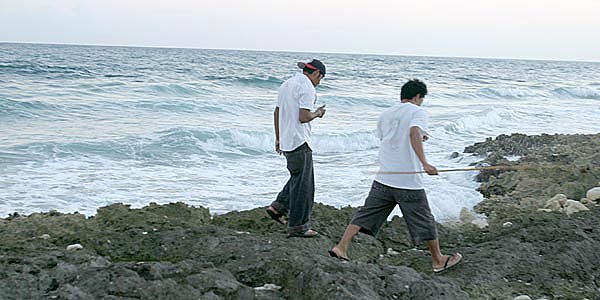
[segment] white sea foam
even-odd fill
[[[479,112],[474,112],[461,116],[455,120],[450,120],[445,122],[444,129],[450,134],[461,134],[485,131],[491,128],[502,127],[508,122],[516,120],[520,118],[519,114],[513,110],[508,108],[500,108],[492,106]]]

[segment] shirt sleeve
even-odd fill
[[[410,123],[410,127],[417,127],[421,129],[424,133],[425,134],[427,134],[428,120],[428,119],[427,115],[423,109],[418,109],[415,113]]]
[[[312,110],[314,107],[314,105],[316,97],[316,93],[314,89],[309,89],[299,86],[298,89],[298,94],[297,92],[299,103],[299,108],[304,109]]]

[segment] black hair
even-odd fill
[[[422,97],[423,97],[428,94],[427,88],[425,83],[417,79],[412,79],[407,82],[402,86],[401,91],[401,96],[400,94],[401,99],[411,99],[417,95],[418,93]]]

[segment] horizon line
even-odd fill
[[[402,54],[392,53],[367,53],[351,52],[323,51],[319,52],[302,50],[283,50],[261,49],[247,49],[225,48],[206,48],[186,46],[165,46],[143,45],[100,44],[86,43],[82,44],[53,42],[34,42],[12,41],[0,41],[0,44],[22,44],[45,45],[72,46],[103,47],[144,48],[169,49],[211,50],[230,51],[266,52],[306,53],[323,54],[361,55],[393,56],[414,57],[445,58],[478,59],[505,60],[539,61],[560,62],[593,63],[600,63],[600,60],[557,59],[541,58],[502,57],[468,56],[455,56],[433,55]]]

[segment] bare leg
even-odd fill
[[[342,238],[337,245],[333,247],[332,251],[336,253],[337,255],[341,257],[348,258],[347,251],[348,251],[348,247],[354,236],[360,231],[361,227],[356,225],[350,224],[349,224],[346,229],[342,237]]]
[[[431,240],[427,241],[427,245],[432,257],[432,265],[435,266],[442,265],[444,264],[446,259],[447,259],[447,256],[443,255],[442,255],[438,239],[434,239],[436,240]]]

